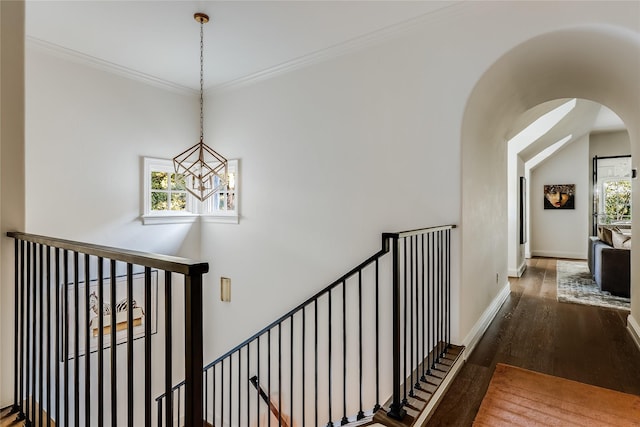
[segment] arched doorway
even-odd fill
[[[607,106],[623,119],[629,134],[634,168],[638,168],[640,153],[640,76],[640,38],[637,34],[610,27],[584,27],[550,33],[536,37],[516,47],[502,57],[486,71],[476,85],[468,101],[462,125],[462,213],[461,244],[462,250],[461,293],[466,296],[461,301],[461,328],[466,331],[479,316],[471,305],[470,301],[486,299],[487,288],[473,286],[479,281],[490,284],[496,282],[492,298],[500,292],[501,284],[499,278],[507,275],[507,135],[514,122],[522,113],[539,104],[559,98],[581,98],[594,101]],[[632,253],[632,309],[629,323],[640,333],[637,321],[640,317],[640,251],[636,249]],[[640,186],[636,179],[633,184],[634,210],[640,209]],[[636,215],[633,221],[633,228],[640,229],[640,218]],[[632,247],[639,248],[640,240],[635,232]]]

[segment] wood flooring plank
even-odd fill
[[[527,261],[527,268],[521,278],[510,278],[512,293],[503,306],[454,381],[450,389],[426,425],[431,426],[471,426],[497,363],[506,363],[545,373],[640,396],[640,352],[631,339],[626,328],[626,313],[616,310],[556,302],[555,296],[556,260],[551,258],[534,258]],[[491,424],[495,427],[501,424]]]
[[[640,397],[527,370],[503,364],[498,364],[485,397],[476,417],[477,421],[487,425],[493,419],[507,419],[514,426],[588,425],[609,426],[640,426]]]

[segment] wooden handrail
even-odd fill
[[[167,271],[192,276],[190,275],[204,274],[208,272],[209,268],[208,263],[185,258],[130,250],[73,241],[19,232],[8,232],[6,236],[16,239],[82,253],[124,262],[132,264],[142,265]]]

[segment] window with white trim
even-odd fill
[[[228,160],[228,170],[229,182],[223,189],[201,202],[187,191],[187,187],[190,183],[186,177],[175,172],[173,161],[168,159],[144,158],[144,177],[143,181],[144,205],[144,212],[141,218],[144,224],[194,223],[200,216],[205,222],[238,223],[238,160]]]

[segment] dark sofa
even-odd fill
[[[630,250],[626,249],[618,249],[604,242],[597,237],[591,236],[590,238],[588,252],[588,261],[589,267],[594,279],[602,291],[608,291],[613,295],[630,298]]]

